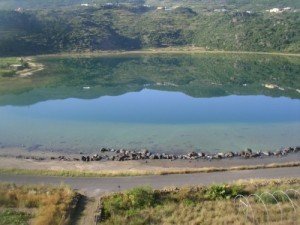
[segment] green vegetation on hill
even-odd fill
[[[1,0],[0,4],[0,8],[5,9],[15,9],[21,7],[28,9],[55,8],[63,7],[78,6],[83,3],[87,4],[98,5],[110,3],[129,4],[139,5],[162,6],[186,6],[190,7],[203,9],[204,8],[209,8],[221,6],[229,8],[256,9],[256,10],[268,8],[273,7],[286,7],[288,6],[298,8],[300,7],[299,1],[295,0],[243,0],[42,0]]]
[[[214,12],[214,9],[223,8],[222,4],[217,1],[211,7],[204,2],[199,3],[198,8],[185,6],[168,10],[158,10],[154,7],[148,7],[137,3],[114,5],[78,6],[48,9],[50,8],[36,10],[32,9],[19,12],[15,11],[0,11],[0,56],[15,55],[26,55],[72,51],[119,50],[128,50],[155,47],[178,46],[195,46],[210,50],[214,49],[248,51],[267,51],[300,52],[300,13],[292,11],[276,14],[268,13],[261,9],[248,12],[243,7],[250,2],[240,3],[232,2],[236,7],[230,7],[231,2],[226,3],[227,12]],[[297,7],[296,3],[290,6]]]

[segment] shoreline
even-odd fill
[[[152,151],[145,148],[138,149],[122,148],[117,148],[101,147],[91,152],[85,152],[67,151],[59,150],[61,151],[39,149],[40,145],[36,145],[29,148],[19,147],[8,147],[0,146],[0,157],[11,157],[21,159],[31,159],[39,161],[48,160],[73,161],[93,162],[94,161],[132,161],[155,160],[157,161],[162,160],[168,160],[173,161],[182,160],[191,161],[200,160],[209,161],[229,159],[235,160],[238,159],[246,159],[282,157],[292,154],[296,155],[300,155],[300,146],[288,147],[284,147],[273,150],[260,150],[258,151],[247,148],[243,150],[235,151],[198,151],[194,150],[174,152],[164,151]]]
[[[27,62],[29,67],[27,68],[16,72],[17,76],[21,77],[22,78],[31,76],[40,71],[44,70],[44,65],[40,63],[35,62],[32,58],[28,57],[25,57],[26,62],[26,64]]]
[[[0,149],[0,174],[18,174],[27,175],[50,176],[75,177],[104,177],[127,176],[161,175],[174,174],[210,173],[215,172],[249,170],[275,168],[290,167],[300,167],[300,153],[292,153],[285,155],[268,157],[244,158],[242,157],[208,160],[201,158],[192,160],[180,159],[175,160],[165,159],[150,159],[136,160],[114,161],[109,160],[95,161],[88,162],[79,160],[69,160],[68,157],[77,157],[81,154],[75,154],[63,155],[58,152],[26,151],[18,149]],[[23,157],[19,154],[23,152]]]
[[[264,55],[285,56],[300,57],[300,53],[277,52],[266,52],[244,51],[236,51],[214,50],[206,50],[202,48],[195,48],[181,47],[183,48],[177,47],[179,48],[154,48],[134,50],[109,50],[105,51],[71,52],[66,52],[50,54],[44,54],[29,56],[27,57],[34,57],[38,58],[49,57],[73,57],[80,56],[84,57],[99,56],[120,56],[133,55],[154,54],[234,54],[239,55],[237,54],[250,55]]]

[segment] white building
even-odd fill
[[[274,9],[270,9],[269,12],[272,13],[278,13],[282,11],[278,8],[272,8]]]

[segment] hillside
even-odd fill
[[[0,0],[0,8],[8,10],[15,9],[21,7],[27,9],[31,9],[54,8],[63,7],[78,6],[82,4],[87,4],[98,5],[109,3],[131,4],[138,5],[163,6],[171,7],[172,6],[185,6],[196,8],[200,8],[224,6],[234,8],[238,8],[246,10],[262,10],[267,9],[271,7],[287,7],[300,8],[300,3],[296,0],[256,0],[83,0],[42,0],[44,1],[36,0]]]
[[[294,1],[287,1],[286,5],[291,5],[296,8],[280,13],[270,13],[261,8],[259,10],[245,11],[249,6],[249,1],[243,1],[238,3],[229,0],[224,7],[217,1],[213,1],[209,4],[202,1],[195,6],[195,1],[186,1],[191,7],[176,7],[159,10],[155,7],[139,5],[147,1],[131,1],[131,4],[100,4],[93,6],[78,6],[59,7],[52,9],[37,9],[4,10],[0,11],[0,56],[17,55],[26,55],[75,51],[118,50],[128,50],[155,47],[182,46],[192,46],[201,47],[208,50],[218,49],[222,50],[255,51],[300,52],[300,12],[296,10],[298,3]],[[43,4],[66,3],[78,3],[78,0],[66,0],[62,1],[43,1]],[[269,4],[263,3],[263,7],[270,8]],[[148,2],[155,4],[159,4],[158,0]],[[177,1],[169,1],[171,5],[175,5]],[[251,4],[253,8],[257,8],[259,4]],[[267,1],[279,5],[278,1]],[[27,2],[28,3],[37,1],[32,0]],[[41,6],[38,2],[35,6]]]

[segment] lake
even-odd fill
[[[197,54],[162,54],[158,55],[130,55],[91,57],[40,57],[36,60],[45,65],[45,69],[30,77],[22,78],[1,78],[0,83],[0,147],[24,147],[30,149],[83,152],[95,152],[101,147],[126,148],[140,149],[147,148],[153,151],[176,152],[185,152],[193,150],[214,151],[235,151],[250,148],[257,150],[274,150],[282,147],[300,145],[300,57],[290,57],[259,55]]]

